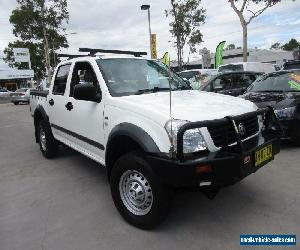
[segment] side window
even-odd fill
[[[253,74],[245,74],[244,77],[244,86],[248,87],[249,86],[256,80],[256,76]]]
[[[52,93],[56,95],[63,95],[65,91],[66,87],[67,80],[71,64],[67,64],[59,67],[55,78],[53,89]]]
[[[249,85],[246,85],[247,81],[247,78],[245,74],[234,74],[232,80],[233,78],[233,87],[236,88],[241,88],[245,86],[247,86]]]
[[[219,90],[217,89],[222,90],[220,89],[224,90],[232,88],[232,79],[230,75],[224,75],[226,76],[221,76],[216,79],[213,83],[213,89],[215,90]]]
[[[74,89],[76,85],[81,84],[92,84],[97,88],[97,92],[100,93],[100,87],[95,73],[90,63],[86,62],[77,62],[74,67],[70,88],[70,92],[69,96],[71,96],[72,97],[74,93]]]

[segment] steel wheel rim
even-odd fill
[[[45,132],[41,127],[40,130],[40,138],[41,146],[44,152],[45,150],[46,152],[46,137]]]
[[[124,205],[129,211],[135,215],[142,216],[148,214],[151,209],[153,202],[153,196],[151,187],[149,182],[140,172],[133,170],[128,170],[123,173],[120,179],[119,184],[119,190],[122,201]]]

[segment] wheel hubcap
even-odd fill
[[[122,201],[126,208],[132,213],[136,215],[146,215],[151,209],[153,203],[153,199],[152,190],[148,181],[142,174],[136,171],[132,170],[127,170],[120,178],[119,186],[119,190]]]
[[[40,132],[40,138],[41,146],[44,151],[46,151],[46,136],[44,131],[41,127]]]

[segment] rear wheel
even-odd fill
[[[141,152],[135,152],[133,153],[129,153],[121,157],[115,164],[112,170],[110,181],[112,197],[117,208],[126,221],[135,226],[144,229],[150,229],[161,223],[167,215],[170,207],[170,193],[167,188],[160,184],[151,170],[149,165]]]
[[[20,103],[18,102],[14,102],[14,105],[18,105]]]
[[[58,143],[53,136],[49,123],[45,122],[47,121],[41,120],[43,121],[40,121],[38,129],[38,134],[40,149],[43,154],[46,158],[52,158],[56,156],[58,152],[59,145]]]

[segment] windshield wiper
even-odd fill
[[[165,88],[155,87],[151,89],[141,89],[136,92],[135,91],[135,95],[138,95],[146,93],[154,93],[160,91],[168,91],[169,89],[170,88]]]

